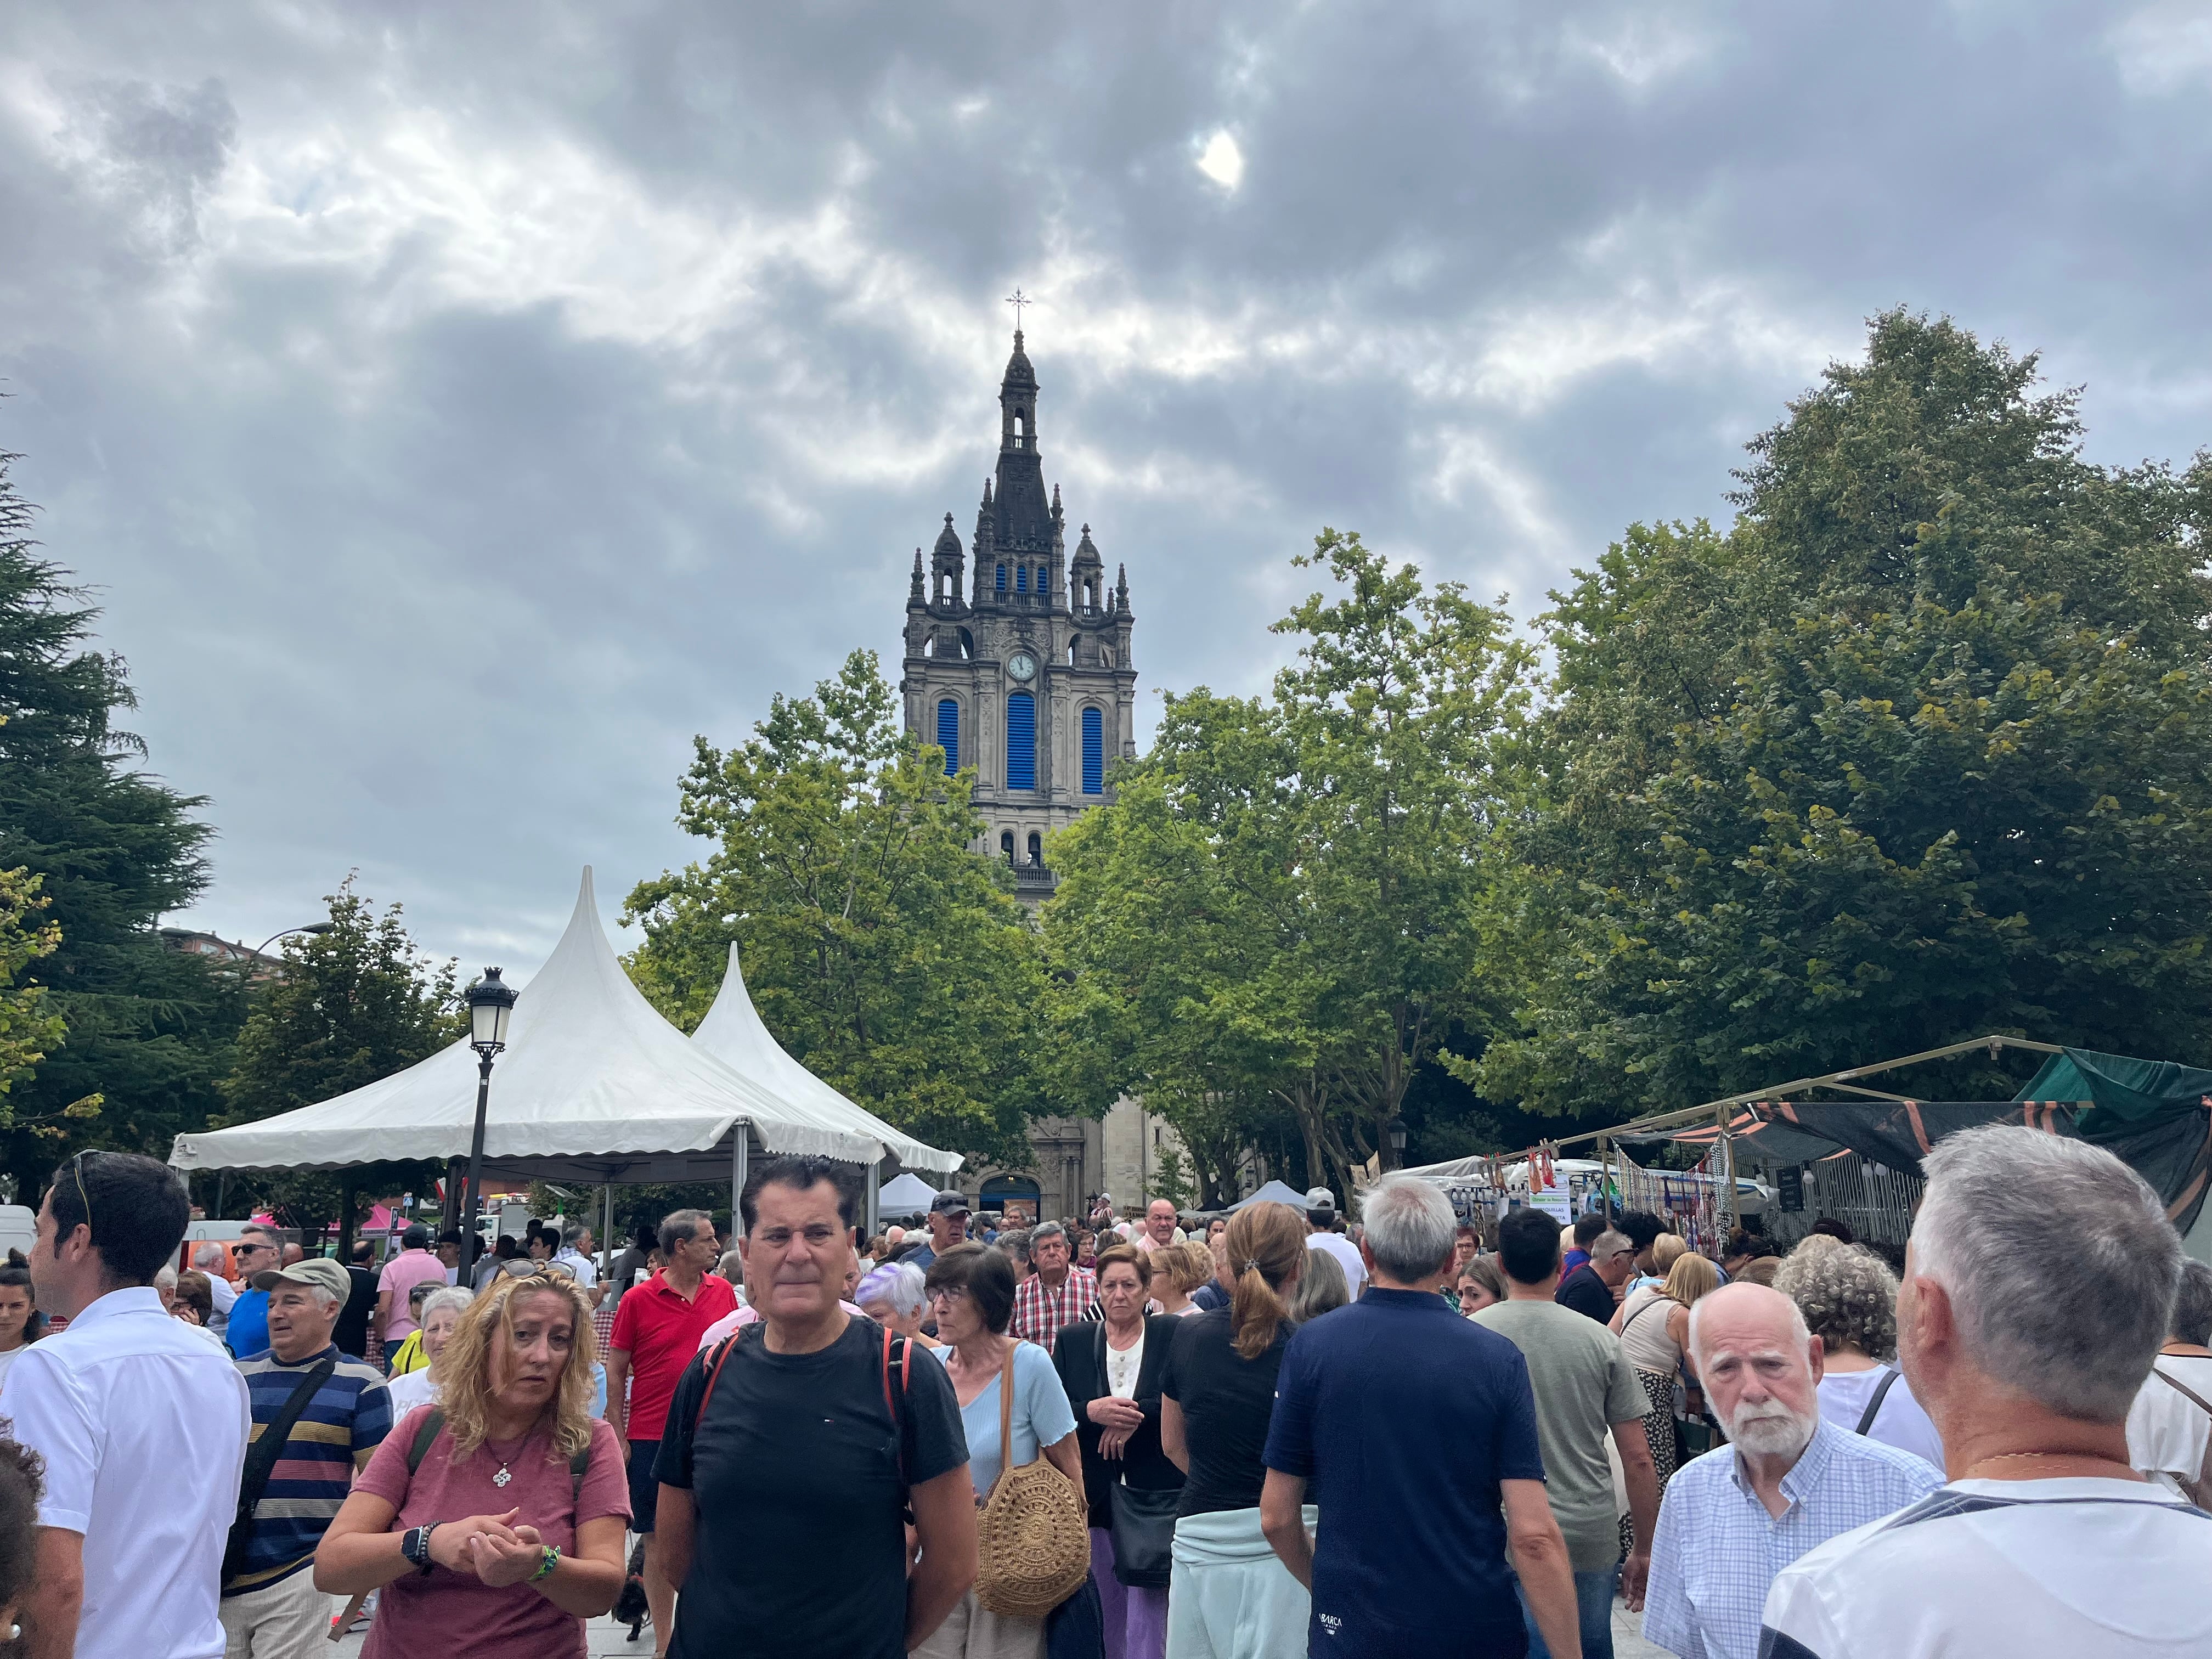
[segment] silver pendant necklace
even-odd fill
[[[509,1485],[513,1478],[509,1466],[519,1455],[523,1444],[526,1444],[529,1437],[526,1433],[521,1444],[517,1445],[514,1449],[505,1456],[501,1456],[488,1440],[485,1443],[486,1451],[499,1459],[499,1467],[491,1480],[495,1488],[503,1489]]]

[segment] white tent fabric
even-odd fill
[[[823,1081],[781,1048],[763,1022],[745,988],[737,945],[732,944],[724,982],[714,1002],[693,1035],[693,1042],[775,1097],[799,1103],[828,1121],[849,1124],[855,1131],[876,1139],[902,1168],[949,1174],[961,1168],[963,1155],[934,1149],[896,1130]]]
[[[927,1213],[937,1190],[912,1173],[902,1173],[882,1187],[879,1193],[878,1211],[878,1216],[900,1217]]]
[[[613,1183],[727,1178],[732,1170],[738,1132],[769,1153],[814,1154],[866,1165],[884,1156],[878,1139],[816,1101],[781,1098],[684,1036],[642,998],[617,961],[598,916],[591,869],[586,868],[573,917],[553,953],[519,996],[490,1085],[485,1145],[486,1175]],[[170,1163],[182,1170],[233,1168],[334,1168],[385,1160],[466,1158],[470,1150],[477,1083],[477,1059],[464,1039],[409,1068],[344,1095],[266,1120],[176,1139]]]
[[[1304,1213],[1305,1208],[1304,1194],[1293,1189],[1279,1181],[1271,1180],[1250,1196],[1229,1207],[1231,1212],[1239,1211],[1250,1206],[1264,1202],[1279,1202],[1286,1204]]]

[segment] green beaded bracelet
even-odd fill
[[[542,1549],[542,1564],[528,1582],[533,1583],[548,1577],[554,1572],[562,1557],[562,1552],[558,1547],[544,1546]]]

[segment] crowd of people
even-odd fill
[[[941,1192],[916,1236],[861,1237],[851,1170],[817,1158],[769,1160],[745,1183],[729,1249],[707,1212],[678,1209],[602,1262],[585,1227],[537,1225],[469,1265],[461,1237],[410,1229],[389,1261],[307,1255],[267,1230],[185,1252],[187,1200],[171,1170],[132,1154],[81,1153],[53,1173],[28,1261],[1,1267],[0,1626],[34,1659],[304,1659],[362,1620],[368,1658],[583,1659],[586,1620],[618,1607],[656,1656],[844,1654],[860,1659],[1268,1659],[1285,1654],[1610,1656],[1617,1606],[1681,1659],[2212,1654],[2212,1268],[2192,1261],[2141,1178],[2083,1142],[2005,1127],[1942,1141],[1901,1261],[1828,1224],[1785,1252],[1741,1234],[1711,1260],[1654,1216],[1512,1210],[1480,1231],[1419,1177],[1382,1177],[1350,1221],[1328,1189],[1200,1221],[1165,1203],[970,1235],[969,1201]]]

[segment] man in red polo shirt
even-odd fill
[[[654,1633],[656,1655],[665,1655],[672,1627],[676,1590],[662,1567],[653,1534],[659,1486],[654,1472],[665,1420],[676,1387],[708,1327],[736,1310],[735,1291],[726,1279],[708,1273],[720,1257],[712,1219],[702,1211],[685,1208],[671,1213],[659,1224],[659,1242],[666,1267],[623,1296],[617,1310],[607,1360],[607,1420],[629,1448],[628,1466],[634,1530],[647,1536],[644,1581]]]

